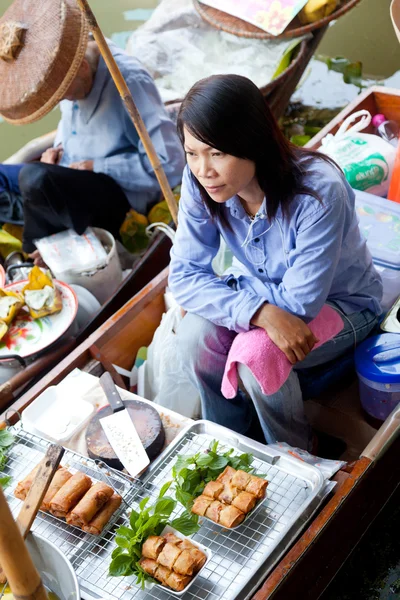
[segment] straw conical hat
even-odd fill
[[[398,0],[392,0],[391,7],[390,9],[392,21],[397,37],[400,43],[400,1]]]
[[[8,121],[15,124],[26,124],[40,119],[54,108],[62,98],[76,75],[85,54],[88,38],[88,29],[85,18],[78,6],[76,0],[15,0],[0,20],[0,114]]]

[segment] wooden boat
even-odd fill
[[[252,600],[300,598],[314,599],[318,598],[376,516],[398,487],[400,479],[400,465],[398,459],[400,448],[400,405],[378,430],[366,423],[361,412],[355,382],[343,391],[333,400],[327,396],[306,401],[307,412],[313,425],[319,429],[343,439],[348,445],[347,458],[354,459],[334,477],[337,484],[323,509],[311,521],[302,535],[282,558],[265,581],[260,581],[260,586]],[[21,412],[40,394],[48,387],[57,384],[76,367],[99,376],[105,369],[112,372],[117,383],[125,387],[124,382],[111,365],[116,365],[129,370],[133,365],[138,349],[142,346],[148,346],[164,312],[164,294],[169,270],[165,269],[112,317],[102,325],[47,374],[9,407],[13,411]],[[17,413],[7,412],[8,416],[13,423],[18,419]],[[7,416],[3,411],[2,420]]]

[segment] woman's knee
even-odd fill
[[[25,164],[19,174],[19,183],[20,191],[24,199],[30,200],[36,198],[38,194],[42,192],[48,184],[49,178],[49,171],[44,164],[39,163]]]

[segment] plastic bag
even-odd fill
[[[350,115],[342,124],[335,135],[329,134],[322,140],[321,150],[337,162],[344,171],[345,176],[352,188],[381,196],[387,195],[396,155],[396,149],[390,144],[377,135],[362,133],[358,133],[371,124],[371,116],[368,111],[363,110]],[[350,125],[361,117],[360,121],[351,126]]]
[[[200,400],[198,392],[193,386],[184,372],[178,351],[176,330],[182,318],[181,308],[174,304],[163,316],[160,324],[155,333],[152,342],[148,348],[145,372],[146,383],[145,388],[146,398],[158,404],[189,418],[199,418],[201,411]]]

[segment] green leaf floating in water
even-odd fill
[[[325,63],[328,67],[328,69],[342,74],[344,82],[355,85],[361,89],[364,87],[362,81],[362,64],[360,61],[352,62],[347,58],[339,56],[334,58],[323,56],[319,56],[318,59]]]

